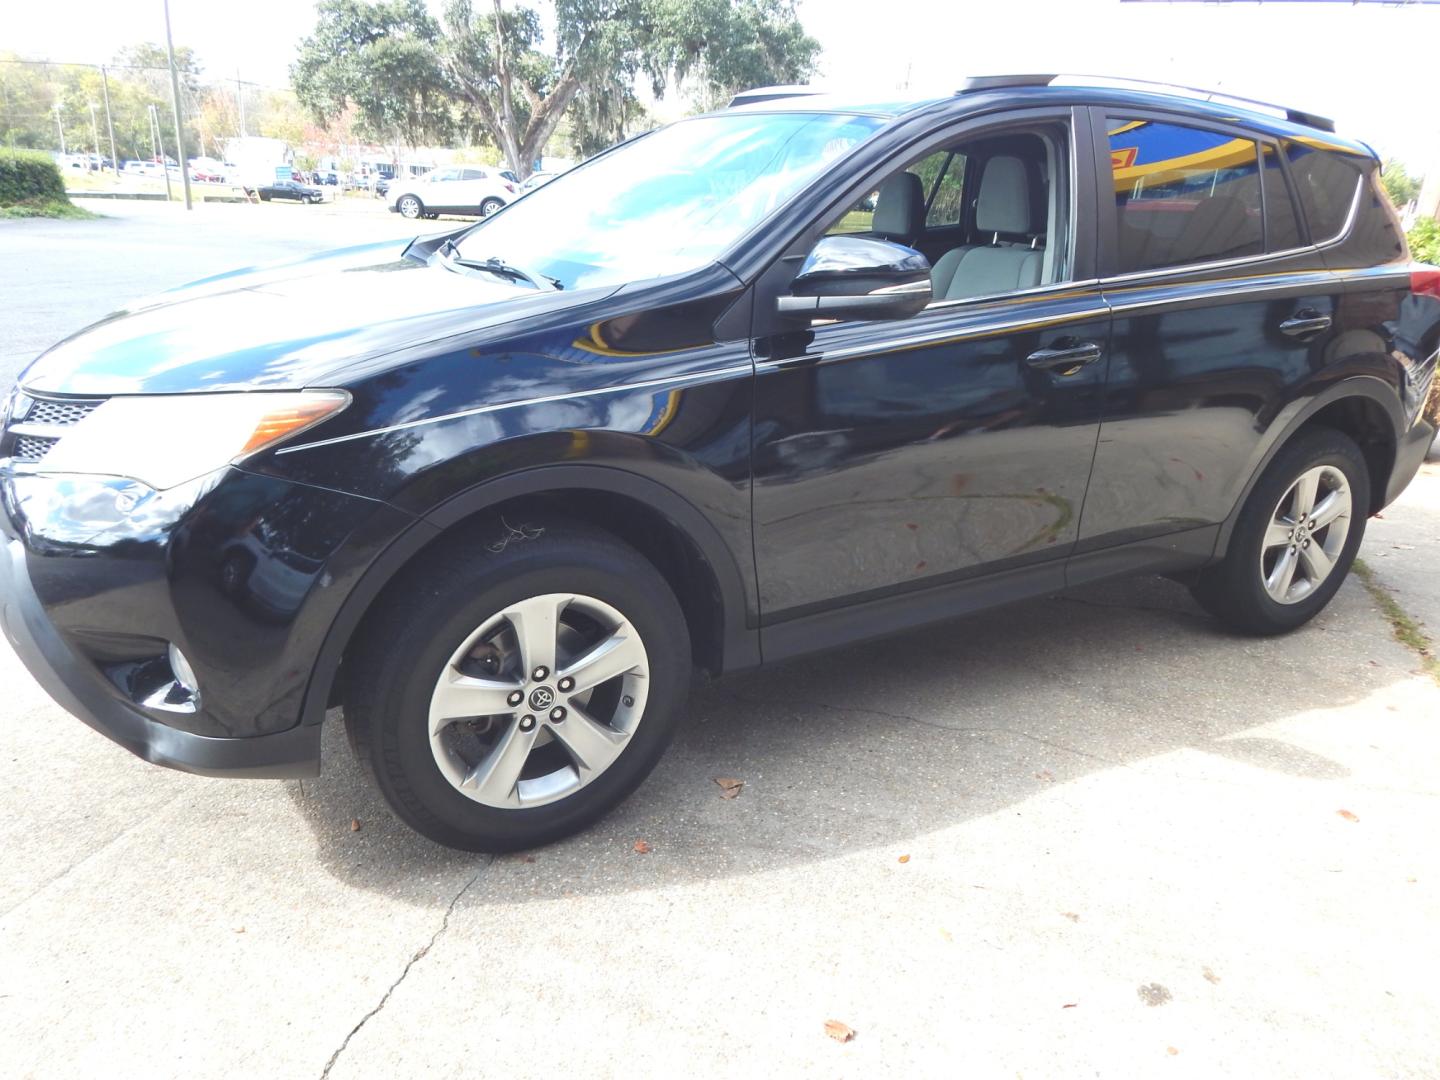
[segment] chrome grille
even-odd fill
[[[32,398],[28,409],[24,414],[24,422],[28,423],[67,426],[77,423],[97,407],[101,402],[97,400],[56,400]]]
[[[8,425],[0,435],[0,458],[7,457],[17,462],[34,463],[41,461],[68,430],[95,410],[106,399],[84,398],[48,398],[27,394],[17,389],[10,403]]]
[[[31,436],[16,436],[12,455],[15,460],[29,462],[39,462],[49,450],[58,440],[54,439]]]

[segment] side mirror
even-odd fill
[[[818,319],[893,319],[909,317],[924,309],[932,298],[930,263],[922,253],[900,244],[865,236],[828,236],[821,239],[806,258],[792,284],[790,293],[777,298],[778,313]]]

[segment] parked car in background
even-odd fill
[[[520,194],[527,193],[553,180],[558,174],[553,172],[537,171],[530,176],[520,187]]]
[[[381,176],[374,180],[373,189],[377,197],[383,197],[387,196],[390,186],[394,182],[392,178]]]
[[[290,200],[314,204],[325,201],[325,194],[322,189],[291,179],[281,179],[254,188],[261,201],[269,201],[273,199]]]
[[[642,783],[681,724],[693,670],[726,674],[1124,575],[1166,574],[1186,583],[1219,625],[1250,636],[1292,632],[1319,614],[1342,586],[1371,517],[1406,489],[1436,434],[1422,410],[1440,354],[1440,269],[1413,261],[1372,150],[1313,114],[1189,92],[1075,84],[1029,75],[972,80],[952,95],[899,102],[788,95],[682,120],[604,153],[475,225],[208,278],[71,335],[25,369],[4,408],[0,442],[0,617],[16,651],[44,688],[82,720],[150,761],[207,774],[283,777],[317,773],[327,710],[341,703],[351,743],[396,814],[439,843],[491,852],[527,848],[584,829]],[[1220,638],[1204,646],[1212,664],[1247,645]],[[948,662],[933,639],[910,645]],[[441,192],[458,178],[405,189]]]
[[[390,210],[412,219],[424,217],[433,218],[442,213],[489,216],[517,197],[516,186],[495,171],[476,166],[448,166],[435,169],[418,178],[391,183],[386,194]]]

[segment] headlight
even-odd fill
[[[351,398],[344,391],[313,391],[119,396],[108,399],[66,432],[45,455],[36,471],[48,473],[80,473],[129,477],[162,491],[265,449],[316,424],[344,408]]]

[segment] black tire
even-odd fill
[[[426,213],[423,203],[416,197],[412,195],[402,195],[397,203],[397,211],[405,218],[415,220],[424,217]]]
[[[688,630],[678,603],[663,576],[642,555],[609,534],[579,524],[532,519],[517,530],[499,522],[486,534],[441,542],[385,592],[345,665],[349,672],[343,691],[344,717],[352,745],[394,812],[414,829],[438,843],[465,851],[503,852],[543,845],[588,827],[621,802],[646,778],[673,737],[690,683],[692,665]],[[445,664],[474,630],[509,605],[553,592],[572,592],[600,600],[620,611],[641,636],[650,668],[643,714],[620,755],[598,776],[560,800],[518,810],[485,805],[456,789],[437,764],[428,733],[430,700]]]
[[[506,205],[502,199],[492,196],[483,200],[479,207],[479,215],[483,218],[489,217]]]
[[[1204,570],[1191,590],[1197,601],[1230,628],[1252,635],[1274,635],[1294,630],[1318,614],[1330,601],[1348,573],[1362,541],[1370,508],[1370,476],[1364,456],[1354,441],[1340,431],[1319,427],[1303,431],[1277,453],[1243,506],[1223,560]],[[1348,533],[1330,572],[1301,600],[1281,604],[1267,592],[1261,568],[1263,538],[1277,507],[1300,475],[1318,466],[1332,466],[1343,474],[1350,490],[1352,507]]]

